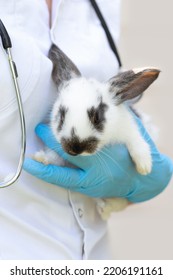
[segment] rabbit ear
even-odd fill
[[[113,98],[114,98],[116,102],[116,106],[127,100],[132,99],[138,96],[146,90],[155,80],[158,76],[160,72],[160,70],[153,68],[147,68],[143,69],[136,69],[123,72],[112,78],[108,81],[109,85],[109,91],[114,94]]]
[[[72,78],[81,76],[80,72],[71,60],[54,44],[53,44],[50,49],[49,53],[49,57],[53,63],[53,66],[52,77],[54,81],[57,86],[61,85],[64,81],[67,81],[71,79]]]

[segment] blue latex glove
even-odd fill
[[[36,133],[46,146],[56,151],[61,157],[77,166],[78,168],[61,167],[53,165],[46,165],[37,162],[31,159],[26,159],[24,165],[25,170],[35,176],[49,183],[77,192],[79,192],[91,197],[99,197],[103,198],[110,197],[123,197],[132,202],[141,202],[152,198],[162,192],[169,182],[173,171],[173,165],[170,159],[164,155],[160,154],[142,124],[140,120],[136,118],[139,127],[142,135],[150,145],[152,153],[153,165],[152,172],[146,176],[141,175],[137,172],[133,163],[125,146],[117,144],[113,146],[108,146],[104,148],[97,154],[89,156],[70,156],[63,151],[60,144],[55,140],[49,127],[42,124],[38,125],[36,129]]]

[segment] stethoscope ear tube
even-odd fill
[[[3,48],[6,50],[7,48],[11,48],[12,46],[11,40],[7,31],[4,25],[0,19],[0,34],[2,41]]]
[[[0,19],[0,35],[2,39],[2,44],[7,54],[10,68],[13,80],[16,95],[17,103],[19,111],[20,122],[21,130],[21,148],[20,153],[19,160],[16,172],[13,176],[6,181],[0,182],[0,188],[4,188],[9,186],[13,184],[19,177],[21,173],[24,159],[25,155],[26,143],[26,135],[25,120],[23,107],[22,100],[18,83],[17,78],[17,69],[14,61],[13,60],[11,52],[11,46],[12,48],[11,40],[7,31],[4,25]]]

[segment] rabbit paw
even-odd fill
[[[152,162],[151,157],[149,158],[144,161],[144,160],[143,158],[142,162],[138,162],[136,165],[136,169],[138,172],[139,173],[142,175],[146,175],[150,173],[152,169]]]
[[[66,161],[62,158],[54,151],[50,149],[44,149],[46,150],[41,150],[35,153],[32,157],[33,159],[46,165],[51,164],[59,166],[63,166],[74,167],[74,166]]]
[[[121,211],[126,208],[128,204],[128,200],[124,198],[109,198],[107,199],[97,199],[96,205],[97,207],[98,212],[103,220],[107,220],[110,216],[112,212],[116,212]]]
[[[148,147],[147,148],[144,153],[144,150],[143,153],[139,153],[135,159],[134,162],[135,160],[136,170],[142,175],[146,175],[150,173],[152,169],[152,159],[150,151]]]
[[[50,162],[49,156],[47,154],[44,150],[41,150],[37,152],[32,156],[33,159],[37,161],[46,165],[48,165]]]
[[[139,139],[138,143],[129,146],[129,152],[134,163],[135,163],[136,169],[141,175],[146,175],[150,173],[152,169],[152,160],[150,148],[148,144],[143,140]]]

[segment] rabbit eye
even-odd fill
[[[59,120],[58,129],[59,133],[61,131],[64,124],[65,119],[67,111],[69,110],[63,106],[60,106],[58,114],[59,116]]]
[[[92,108],[90,114],[90,120],[94,125],[98,125],[99,124],[101,120],[101,116],[99,116],[99,112],[96,110],[93,109],[95,108]]]
[[[88,116],[91,123],[94,127],[97,130],[101,132],[102,131],[103,131],[105,120],[105,113],[108,107],[107,105],[101,102],[97,108],[96,109],[93,105],[87,112]]]

